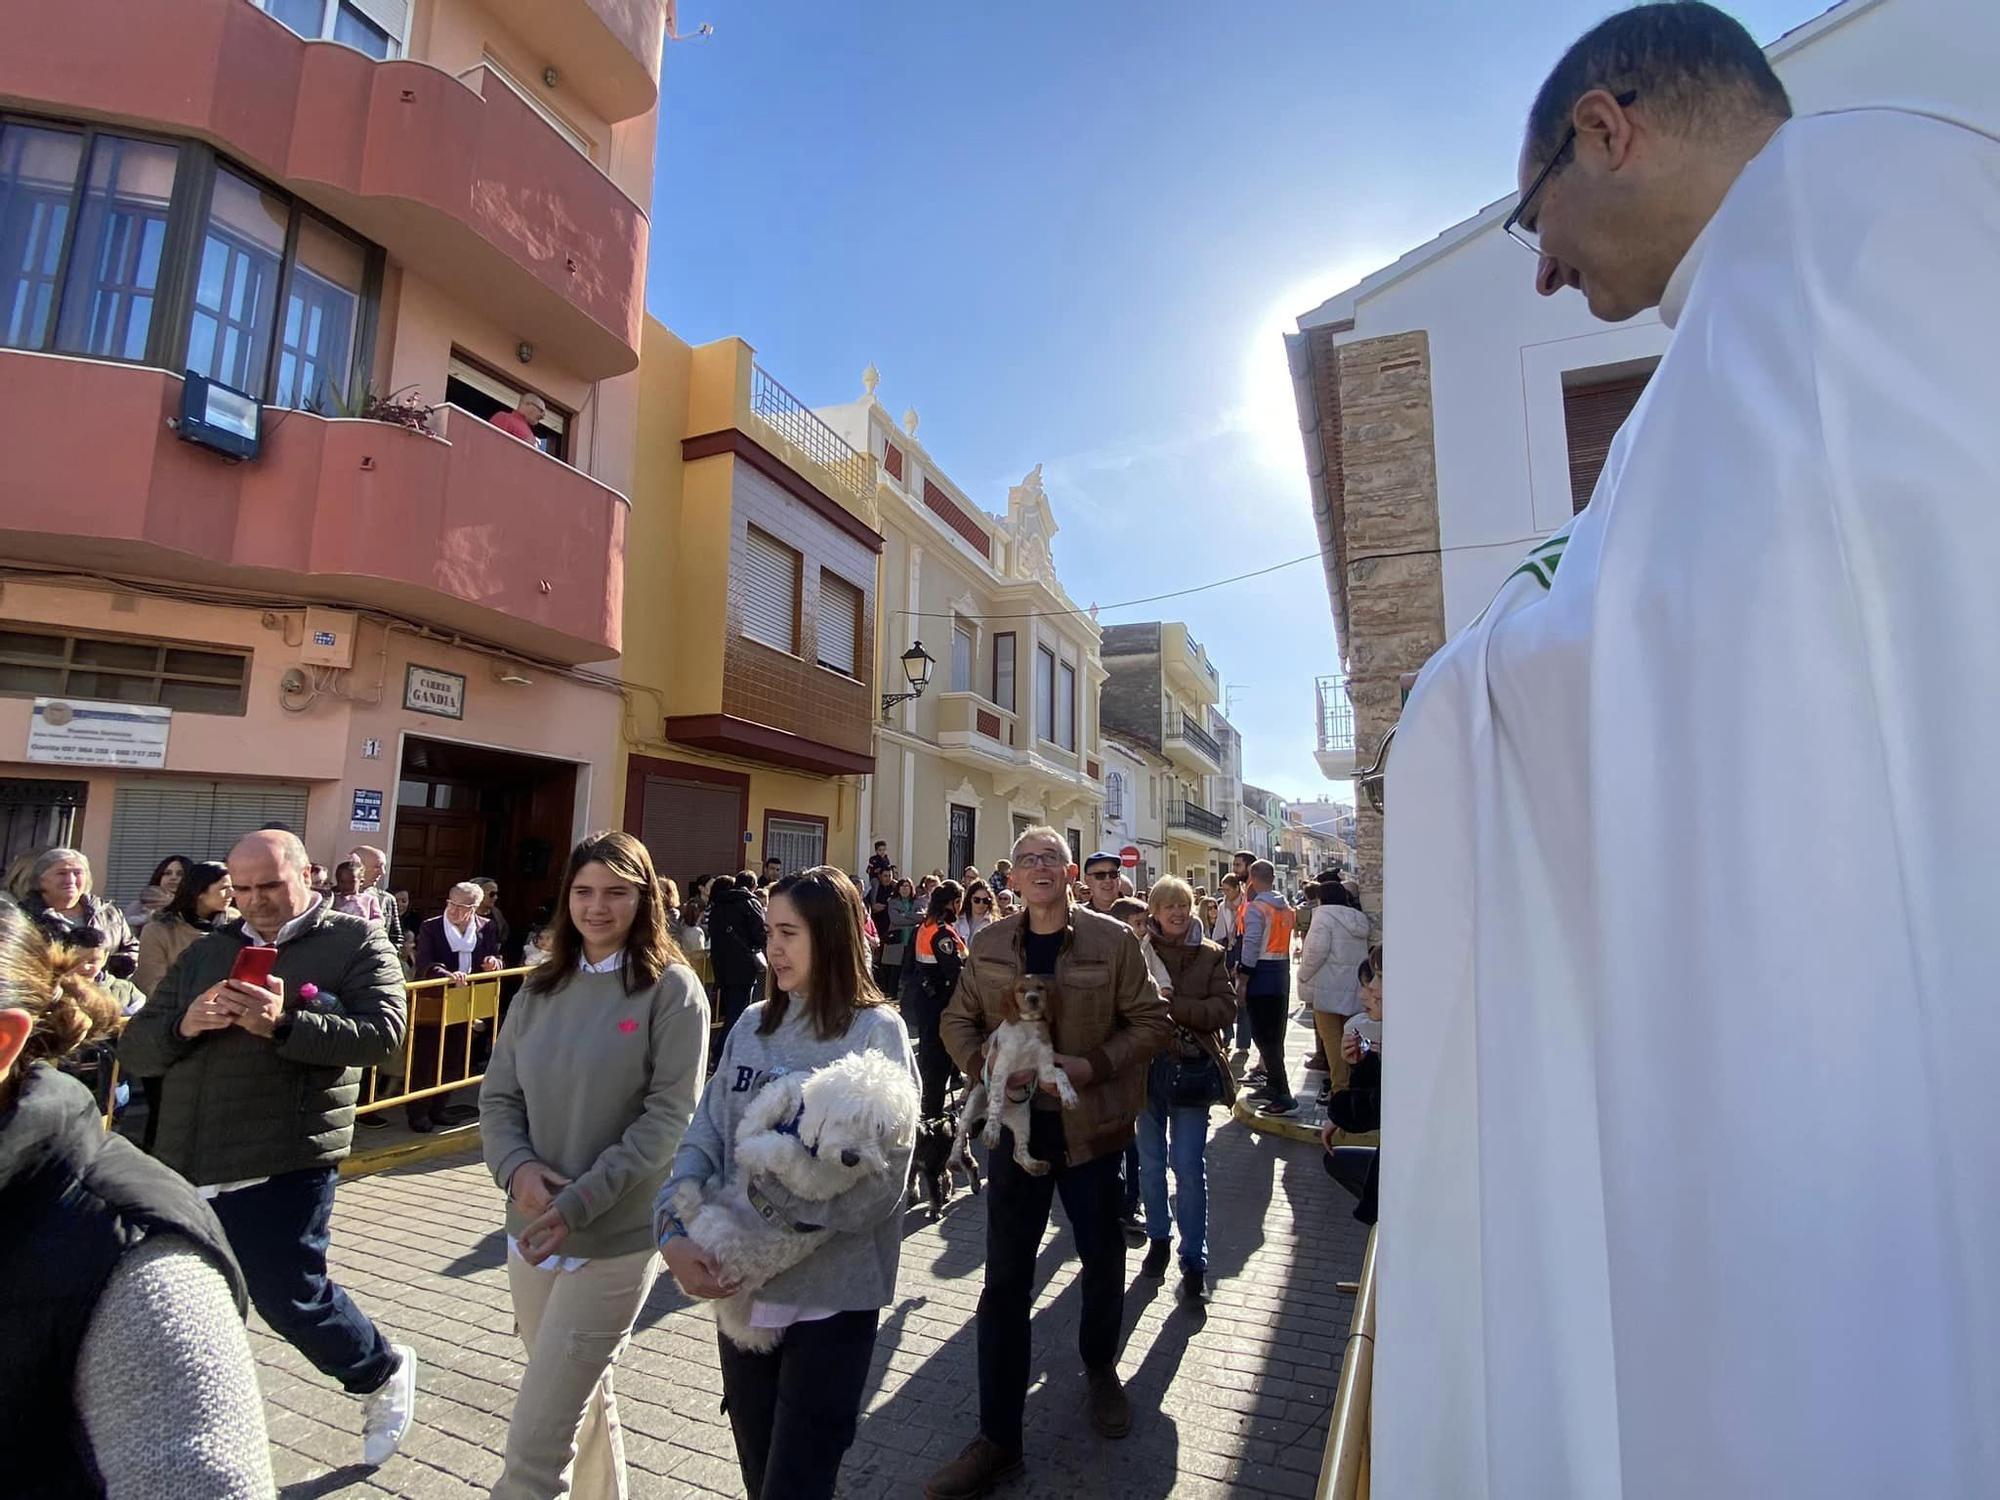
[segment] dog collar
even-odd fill
[[[746,1185],[746,1196],[752,1208],[769,1223],[801,1233],[817,1233],[825,1227],[786,1219],[775,1203],[753,1183]]]

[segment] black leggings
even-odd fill
[[[943,999],[934,999],[921,990],[913,990],[903,996],[902,1012],[911,1035],[920,1084],[920,1112],[923,1119],[943,1118],[947,1093],[958,1072],[939,1035],[939,1024],[944,1007]]]
[[[1253,1034],[1266,1070],[1268,1086],[1276,1103],[1292,1099],[1285,1057],[1285,1041],[1288,995],[1282,991],[1261,995],[1252,992],[1246,1001]]]
[[[878,1310],[843,1312],[829,1318],[795,1324],[786,1329],[778,1347],[767,1353],[747,1353],[719,1335],[725,1412],[729,1415],[747,1500],[832,1500],[842,1458],[854,1439],[877,1332]]]

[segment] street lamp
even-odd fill
[[[918,641],[899,658],[911,690],[907,692],[883,695],[881,699],[881,713],[885,720],[891,708],[900,703],[920,697],[929,683],[934,661]]]

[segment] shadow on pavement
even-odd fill
[[[320,1500],[324,1497],[337,1494],[352,1485],[358,1484],[375,1471],[364,1465],[351,1464],[330,1471],[313,1479],[297,1482],[279,1489],[280,1500]]]

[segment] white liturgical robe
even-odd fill
[[[1748,166],[1674,277],[1661,310],[1674,336],[1579,518],[1529,557],[1480,618],[1431,661],[1408,704],[1389,765],[1385,863],[1385,1111],[1373,1448],[1377,1500],[1989,1500],[2000,1495],[2000,141],[1989,129],[1919,108],[1874,107],[1792,120]]]

